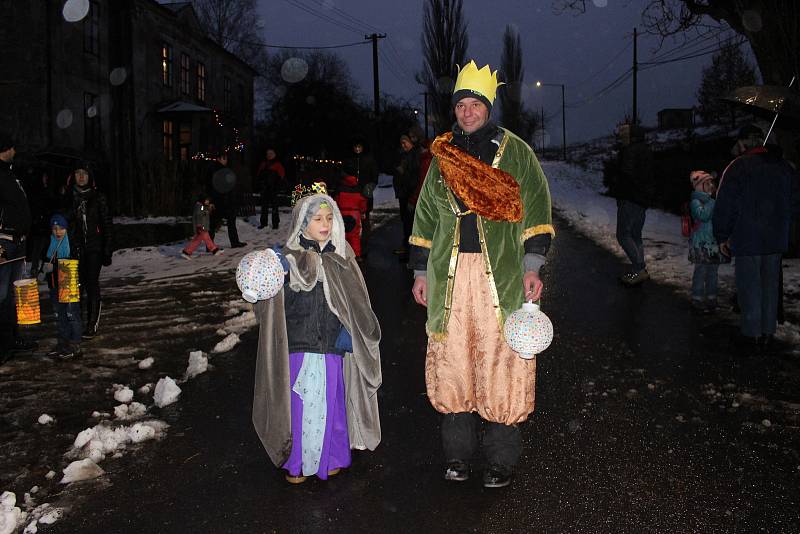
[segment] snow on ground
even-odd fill
[[[546,161],[541,164],[548,178],[554,209],[576,229],[619,257],[625,259],[624,253],[616,240],[616,200],[603,195],[602,175],[599,170],[586,170],[564,162]],[[654,281],[674,286],[685,292],[688,302],[693,266],[689,261],[687,240],[680,233],[680,216],[653,209],[648,209],[643,233],[648,271]],[[777,337],[794,346],[800,346],[800,298],[786,298],[785,303],[786,323],[778,327]],[[800,284],[800,259],[784,259],[784,286],[789,294],[795,295]],[[733,264],[720,265],[719,273],[720,293],[723,302],[735,288]]]

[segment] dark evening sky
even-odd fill
[[[632,82],[630,78],[610,90],[602,91],[629,70],[632,64],[632,36],[635,25],[641,27],[641,11],[645,1],[588,0],[585,14],[555,14],[550,0],[497,0],[490,2],[466,0],[464,6],[468,28],[469,44],[467,58],[474,58],[480,67],[488,62],[494,70],[499,66],[504,28],[509,24],[515,25],[521,36],[525,74],[524,102],[536,110],[542,106],[550,122],[547,131],[553,144],[561,141],[561,92],[559,87],[535,88],[535,81],[566,85],[567,142],[584,140],[608,133],[632,106]],[[387,38],[379,41],[381,90],[406,100],[422,109],[422,89],[412,76],[422,65],[421,37],[423,1],[359,0],[260,0],[260,11],[264,24],[264,39],[268,44],[298,46],[320,46],[346,44],[364,40],[365,34],[374,32],[387,33]],[[694,106],[702,68],[710,63],[711,54],[695,58],[654,66],[641,65],[638,80],[639,112],[645,125],[654,125],[659,109]],[[660,38],[640,34],[638,52],[640,63],[661,59],[670,59],[710,51],[728,35],[698,39],[696,34],[688,34],[689,42],[668,40],[656,51]],[[365,103],[372,104],[372,47],[366,44],[333,50],[346,61]],[[664,55],[677,47],[681,47],[672,54]]]

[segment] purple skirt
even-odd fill
[[[325,481],[328,477],[328,472],[335,469],[350,467],[351,459],[346,413],[346,404],[343,371],[343,357],[335,354],[325,354],[326,370],[326,393],[327,415],[322,449],[317,476]],[[300,396],[292,390],[291,395],[291,415],[292,449],[289,458],[283,467],[292,476],[302,476],[302,430],[303,402]],[[290,353],[289,357],[290,363],[290,383],[294,385],[303,363],[304,353]]]

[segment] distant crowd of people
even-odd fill
[[[46,173],[26,185],[14,172],[13,161],[16,153],[14,138],[4,131],[0,136],[0,362],[7,360],[17,352],[35,350],[39,344],[21,337],[17,324],[14,283],[26,276],[46,277],[57,322],[57,344],[52,352],[53,356],[66,359],[81,354],[81,341],[91,339],[97,334],[103,306],[99,278],[102,267],[111,265],[113,249],[113,224],[106,196],[96,189],[96,175],[89,162],[77,162],[69,174],[65,185],[57,190],[50,186]],[[65,282],[80,287],[80,297],[58,289]],[[65,260],[77,261],[78,281],[70,278],[76,271],[59,267],[69,265]],[[26,265],[31,266],[26,274]]]
[[[768,350],[774,344],[779,316],[782,312],[783,288],[781,261],[789,247],[791,223],[800,217],[800,186],[797,170],[785,159],[779,146],[765,141],[765,132],[751,123],[740,129],[731,154],[734,158],[720,174],[716,169],[695,169],[688,173],[692,191],[687,203],[687,228],[684,233],[689,239],[689,260],[694,266],[691,284],[691,309],[698,313],[714,313],[718,307],[718,267],[735,259],[736,307],[740,313],[739,331],[731,343],[739,351]],[[642,237],[647,208],[652,205],[657,192],[653,156],[642,129],[635,125],[622,125],[617,132],[621,146],[612,165],[614,178],[608,192],[617,199],[616,239],[630,262],[630,269],[619,277],[622,283],[631,287],[640,285],[649,279]]]

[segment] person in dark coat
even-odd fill
[[[400,139],[401,155],[393,177],[393,184],[396,196],[398,200],[403,232],[403,239],[400,247],[393,252],[401,256],[408,254],[408,240],[411,234],[414,217],[414,208],[410,201],[410,197],[414,194],[418,181],[420,165],[420,149],[413,143],[408,135],[402,135]]]
[[[610,192],[617,200],[617,225],[616,234],[617,240],[631,263],[630,270],[619,278],[622,283],[629,286],[639,285],[650,278],[646,266],[642,235],[647,208],[653,200],[655,187],[652,152],[646,142],[643,129],[635,125],[624,124],[619,127],[618,132],[622,146],[616,163],[616,180]]]
[[[287,187],[285,168],[278,159],[276,151],[272,148],[268,148],[265,154],[265,158],[260,164],[256,172],[257,180],[260,188],[261,200],[261,212],[259,229],[266,228],[270,209],[272,210],[272,216],[271,221],[273,229],[277,229],[280,223],[279,210],[278,194]]]
[[[752,133],[742,140],[747,150],[727,166],[722,176],[713,217],[713,229],[722,253],[735,257],[735,277],[740,315],[740,334],[735,341],[737,347],[754,348],[759,344],[771,346],[776,331],[782,254],[788,249],[790,223],[793,216],[800,216],[800,192],[796,171],[783,159],[779,146],[759,146],[764,133],[750,125]]]
[[[32,167],[25,173],[24,186],[28,198],[32,219],[30,235],[27,241],[26,257],[30,264],[30,272],[34,277],[40,270],[42,253],[47,249],[51,236],[50,218],[56,207],[56,196],[46,172],[39,168]]]
[[[33,350],[38,345],[33,342],[28,342],[20,338],[17,326],[14,291],[14,282],[21,278],[24,268],[25,242],[31,226],[31,214],[26,194],[20,181],[14,174],[12,163],[15,155],[15,144],[10,134],[0,131],[0,261],[7,262],[0,265],[0,364],[6,361],[18,350]]]
[[[111,266],[113,251],[113,223],[106,195],[96,189],[96,183],[91,164],[82,161],[75,168],[68,178],[66,192],[67,218],[69,222],[69,238],[71,246],[76,249],[76,256],[79,261],[79,275],[82,295],[81,301],[86,303],[86,313],[82,316],[87,318],[87,324],[83,331],[83,339],[91,339],[97,334],[102,310],[102,302],[99,278],[102,266]]]
[[[215,174],[227,168],[228,164],[228,154],[222,151],[211,164],[208,176],[208,192],[216,209],[211,213],[211,223],[209,233],[213,241],[217,230],[221,226],[223,218],[226,220],[231,248],[238,248],[246,246],[246,243],[240,241],[236,224],[236,219],[238,207],[235,194],[235,185],[232,189],[220,190],[219,185],[214,183],[214,178]]]

